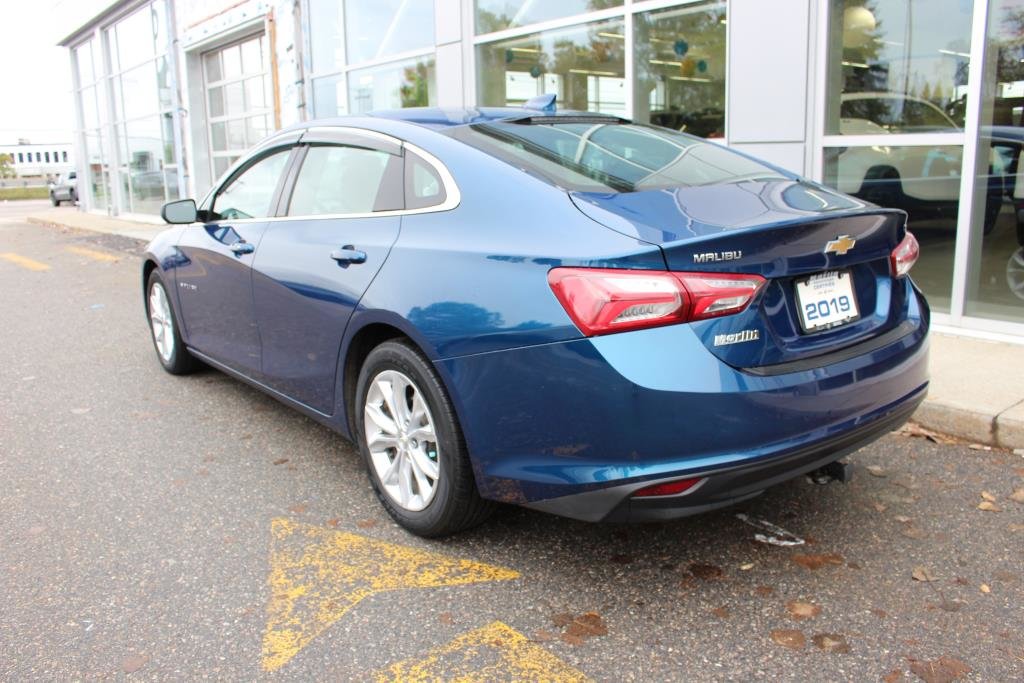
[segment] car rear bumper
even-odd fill
[[[902,424],[925,397],[928,383],[927,307],[914,293],[902,336],[887,338],[884,346],[865,341],[862,354],[831,354],[821,365],[796,363],[779,371],[762,372],[732,368],[711,354],[690,325],[679,325],[442,360],[437,363],[448,384],[461,421],[480,492],[485,497],[586,520],[661,519],[696,513],[749,498],[769,486],[832,462]],[[630,499],[637,489],[665,480],[705,476],[708,480],[685,495],[639,501]]]
[[[918,394],[874,420],[835,437],[762,461],[714,470],[687,473],[686,478],[698,478],[702,480],[697,486],[679,495],[633,498],[638,489],[679,478],[673,477],[620,485],[526,504],[530,508],[583,521],[632,522],[667,520],[701,513],[734,504],[758,495],[768,488],[825,466],[885,435],[905,423],[927,394],[924,388]]]

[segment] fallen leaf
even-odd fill
[[[742,571],[747,571],[751,570],[755,566],[754,563],[747,563],[740,565],[739,568]]]
[[[980,586],[980,591],[983,593],[987,594],[991,592],[991,587],[987,584],[982,583]]]
[[[942,656],[935,660],[929,661],[922,661],[911,658],[909,659],[911,671],[927,683],[950,683],[960,678],[972,670],[963,662],[950,657]]]
[[[336,528],[338,527],[340,523],[340,519],[336,518],[332,518],[326,522],[327,525],[332,528]]]
[[[915,526],[909,525],[900,530],[901,535],[910,538],[919,540],[924,538],[928,535],[925,531]]]
[[[933,582],[939,580],[926,566],[916,566],[912,572],[912,578],[917,581],[924,582]]]
[[[876,502],[872,504],[874,508],[877,512],[882,513],[889,507],[882,503]]]
[[[883,683],[895,683],[900,680],[903,676],[903,672],[900,670],[894,670],[882,677]]]
[[[845,654],[850,653],[851,649],[844,636],[839,634],[822,633],[812,636],[812,642],[820,649],[829,652]]]
[[[1008,530],[1014,533],[1024,531],[1024,524],[1012,523],[1008,525]]]
[[[1001,508],[989,501],[985,500],[980,503],[977,507],[977,509],[985,511],[996,512],[1001,512]]]
[[[981,497],[985,500],[992,502],[996,502],[996,497],[991,493],[987,491],[981,491]]]
[[[1009,496],[1011,500],[1015,502],[1024,504],[1024,488],[1018,488]]]
[[[728,608],[724,606],[720,606],[711,610],[714,615],[719,618],[725,619],[730,617],[730,612]]]
[[[582,644],[586,640],[593,637],[606,635],[608,632],[607,627],[601,616],[595,612],[587,612],[573,619],[566,630],[560,638],[565,642],[574,645]]]
[[[703,563],[691,563],[688,568],[689,572],[696,578],[705,581],[721,579],[724,574],[723,570],[719,567],[715,565]]]
[[[308,507],[304,504],[298,504],[288,509],[293,513],[296,514],[301,514],[305,512]]]
[[[967,445],[971,450],[986,451],[991,451],[991,447],[975,443]]]
[[[770,636],[772,641],[781,646],[791,649],[798,650],[803,649],[806,644],[806,639],[803,633],[798,630],[781,629],[771,630]]]
[[[870,609],[870,611],[872,614],[879,618],[885,618],[889,615],[885,610],[874,608]]]
[[[900,515],[898,515],[894,517],[894,521],[901,523],[907,523],[911,521],[911,518],[906,516]]]
[[[833,553],[827,554],[799,554],[791,556],[792,561],[810,570],[816,570],[828,565],[841,566],[844,560],[840,555]]]
[[[452,612],[447,611],[439,614],[438,619],[439,622],[446,625],[450,625],[454,623]]]
[[[774,587],[762,585],[758,586],[754,589],[755,594],[761,597],[768,597],[774,594]]]
[[[149,656],[140,654],[127,657],[122,661],[122,669],[124,673],[129,674],[136,672],[144,666],[149,660]]]
[[[289,458],[282,458],[275,460],[272,464],[276,466],[279,465],[289,462]]]
[[[883,478],[887,476],[886,471],[881,466],[875,465],[870,465],[865,468],[873,476]]]
[[[820,607],[811,603],[794,600],[786,603],[786,608],[792,618],[799,621],[816,617],[821,611]]]

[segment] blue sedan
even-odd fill
[[[269,137],[235,164],[202,201],[171,201],[162,212],[170,227],[148,246],[141,280],[157,358],[168,372],[182,375],[206,364],[243,380],[356,442],[378,498],[394,519],[414,534],[441,537],[482,522],[498,503],[512,503],[585,521],[668,519],[733,504],[797,475],[845,479],[842,457],[904,423],[926,394],[929,308],[908,275],[919,251],[903,212],[877,208],[706,140],[605,115],[556,111],[545,101],[528,109],[411,109],[304,123]]]

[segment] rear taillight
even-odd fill
[[[574,322],[586,336],[591,336],[698,320],[734,314],[745,309],[765,282],[764,278],[754,275],[673,272],[617,269],[555,268],[548,273],[548,281],[553,291]]]
[[[890,256],[891,270],[893,277],[901,277],[906,275],[911,269],[916,262],[920,254],[920,248],[918,242],[912,233],[907,231],[905,237],[900,243],[892,252]]]

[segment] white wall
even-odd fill
[[[809,64],[810,46],[815,44],[811,31],[810,0],[730,0],[728,10],[729,31],[727,128],[728,142],[731,147],[747,152],[797,173],[804,174],[808,140]]]

